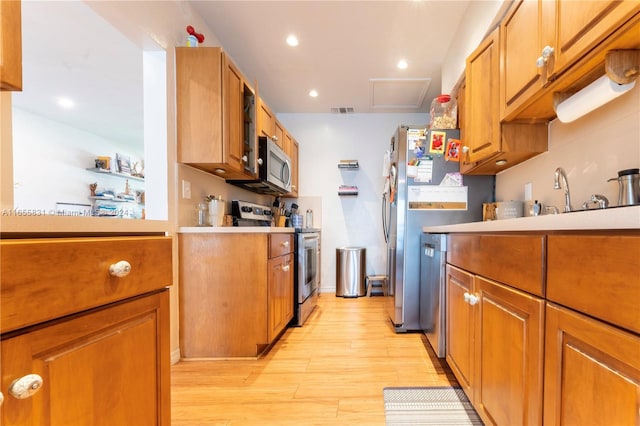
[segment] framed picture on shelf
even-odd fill
[[[105,156],[98,156],[95,160],[95,168],[100,170],[107,171],[111,172],[111,157]]]
[[[116,162],[117,170],[115,170],[119,173],[126,174],[131,174],[131,166],[130,157],[117,153],[116,156]]]

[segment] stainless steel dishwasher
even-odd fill
[[[444,358],[446,354],[445,349],[445,292],[446,286],[445,277],[447,234],[432,234],[424,233],[421,237],[420,266],[420,297],[419,320],[421,328],[429,341],[438,358]]]

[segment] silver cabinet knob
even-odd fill
[[[28,374],[16,380],[10,385],[9,390],[10,395],[11,395],[17,399],[25,399],[30,397],[39,391],[43,383],[42,377],[37,374]]]
[[[4,395],[1,391],[0,394],[0,405],[1,407],[4,401]]]
[[[257,161],[258,164],[261,165],[263,164],[263,160],[260,158],[258,158]]]
[[[469,151],[469,147],[467,146],[463,146],[462,148],[462,152],[465,153],[467,153]]]
[[[542,51],[542,57],[546,60],[547,60],[554,54],[555,50],[550,46],[545,46]]]
[[[279,141],[278,140],[278,137],[275,135],[274,135],[270,138],[275,142]]]
[[[290,270],[290,264],[288,264],[282,267],[283,272],[284,270],[285,272]]]
[[[109,271],[110,275],[118,277],[124,277],[128,275],[131,271],[131,266],[128,261],[123,260],[111,265],[110,264]]]
[[[246,163],[248,162],[248,158],[245,154],[242,158],[242,160],[245,164]]]
[[[283,243],[282,241],[282,246],[284,247],[288,247],[289,245],[289,241],[284,241]]]

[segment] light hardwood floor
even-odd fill
[[[182,361],[172,367],[172,425],[385,425],[382,388],[404,386],[441,386],[456,385],[455,379],[444,361],[437,359],[427,341],[421,333],[395,333],[385,312],[383,297],[340,298],[331,294],[321,294],[318,306],[303,327],[289,328],[265,356],[259,359],[196,361]]]

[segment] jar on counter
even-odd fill
[[[457,128],[457,101],[448,94],[442,94],[433,99],[431,105],[430,114],[431,116],[430,129],[453,129]]]

